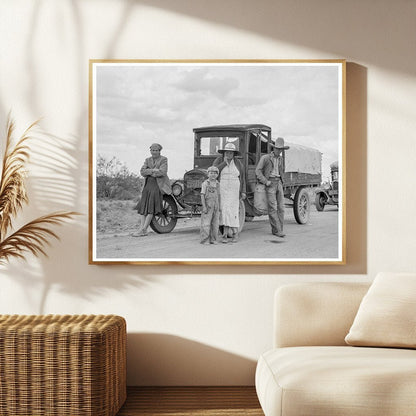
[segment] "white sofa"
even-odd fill
[[[409,416],[416,415],[416,349],[349,346],[344,340],[353,323],[363,297],[367,292],[370,285],[355,283],[304,283],[284,286],[278,289],[275,295],[274,348],[261,356],[258,362],[256,373],[256,388],[259,401],[266,416]],[[407,302],[406,308],[413,306],[416,317],[416,303]],[[408,335],[416,336],[416,325],[413,333]],[[381,319],[385,312],[380,310]]]

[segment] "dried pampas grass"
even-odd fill
[[[42,254],[46,256],[45,246],[49,244],[49,237],[60,238],[49,227],[59,224],[66,220],[71,218],[79,213],[67,211],[51,213],[31,221],[12,233],[12,220],[28,201],[25,182],[27,177],[26,166],[29,159],[29,149],[26,143],[30,138],[30,133],[38,121],[28,127],[17,142],[13,143],[14,124],[9,115],[7,126],[6,144],[4,152],[0,182],[0,264],[5,264],[11,257],[22,258],[27,251],[35,255]]]

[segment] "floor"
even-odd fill
[[[244,387],[127,387],[127,399],[117,416],[148,416],[152,415],[161,416],[195,416],[199,415],[208,416],[264,416],[258,401],[254,387],[242,386]]]

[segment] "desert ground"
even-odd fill
[[[253,221],[246,222],[237,243],[210,245],[200,245],[199,240],[199,230],[200,218],[179,219],[175,228],[170,234],[157,234],[150,230],[148,237],[132,237],[132,233],[137,230],[138,214],[133,208],[135,204],[131,201],[97,201],[96,260],[117,261],[197,260],[240,260],[267,261],[337,259],[338,255],[339,239],[338,219],[339,215],[337,206],[326,206],[323,212],[318,212],[312,203],[308,224],[301,225],[296,222],[291,207],[286,207],[285,218],[285,238],[279,238],[272,235],[267,216],[255,217]]]

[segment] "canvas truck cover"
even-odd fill
[[[319,150],[304,146],[296,144],[286,142],[286,145],[290,147],[289,149],[285,151],[285,172],[296,172],[312,174],[321,174],[321,166],[322,154]]]

